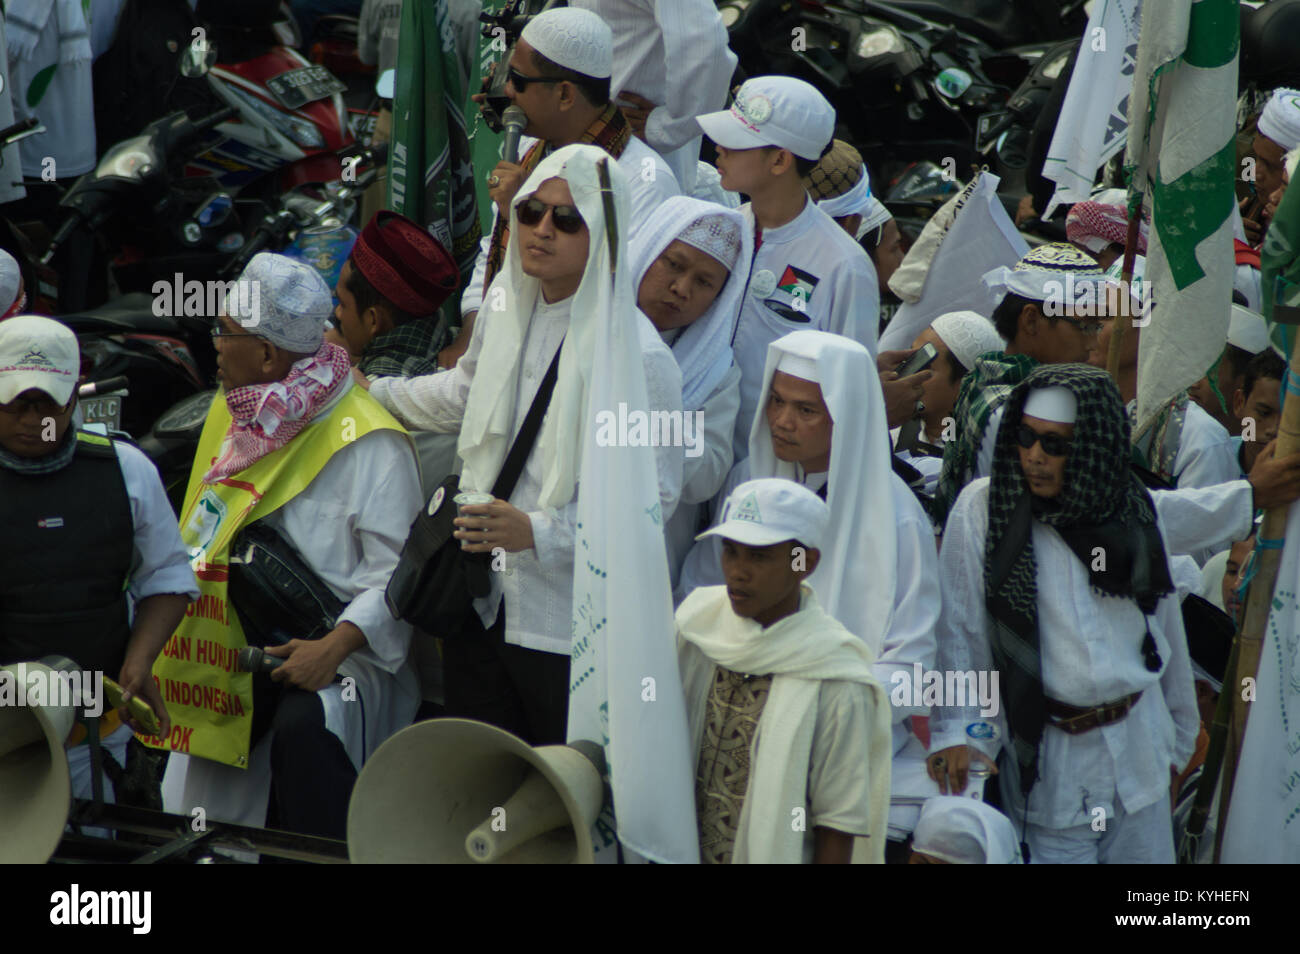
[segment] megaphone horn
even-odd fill
[[[48,704],[0,705],[0,863],[46,863],[61,842],[71,803],[71,778],[64,746],[76,718],[76,705],[49,691],[43,696]],[[22,662],[0,668],[0,680],[16,690],[21,685],[23,693],[38,679],[48,687],[56,686],[55,671],[76,671],[76,664],[64,657],[48,657],[40,662]]]
[[[353,863],[559,863],[590,862],[594,856],[590,830],[604,803],[604,760],[602,747],[590,742],[533,748],[511,733],[479,721],[439,718],[411,726],[389,738],[366,763],[354,787],[348,814],[348,853]]]

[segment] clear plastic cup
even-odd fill
[[[985,747],[993,747],[1001,735],[996,725],[988,721],[976,721],[967,725],[965,732],[966,736],[969,766],[968,770],[969,778],[977,780],[986,780],[993,774],[994,766],[992,761],[976,743],[983,743]]]

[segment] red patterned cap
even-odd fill
[[[431,316],[458,287],[460,278],[458,268],[448,251],[424,229],[408,218],[392,211],[379,211],[364,228],[352,251],[353,264],[380,294],[400,310],[419,317]]]

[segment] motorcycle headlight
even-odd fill
[[[896,29],[887,25],[883,25],[859,36],[854,52],[858,58],[867,60],[886,55],[902,53],[905,49],[903,39]]]
[[[257,97],[232,85],[226,88],[243,103],[247,104],[250,109],[275,128],[286,134],[296,145],[306,149],[319,149],[325,146],[324,138],[313,124],[274,107]]]
[[[98,164],[95,171],[95,179],[114,177],[138,180],[158,165],[158,160],[148,136],[142,135],[123,141],[108,150]]]

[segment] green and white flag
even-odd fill
[[[500,161],[503,134],[492,130],[482,118],[477,104],[469,100],[469,96],[479,91],[476,84],[471,83],[471,89],[466,92],[465,113],[473,117],[469,137],[473,166],[479,172],[474,183],[478,198],[478,208],[482,234],[489,235],[493,224],[493,207],[485,177]],[[498,69],[505,69],[508,50],[502,36],[480,36],[478,47],[478,76],[486,77],[495,63]],[[488,0],[483,5],[483,13],[497,13],[504,5],[504,0]]]
[[[1142,329],[1137,388],[1137,436],[1148,426],[1166,402],[1201,378],[1221,353],[1226,339],[1234,274],[1233,233],[1237,67],[1240,28],[1238,0],[1163,0],[1144,5],[1129,119],[1128,161],[1134,166],[1132,189],[1142,190],[1153,214],[1145,273],[1154,309],[1148,325]]]
[[[481,235],[464,111],[465,100],[455,53],[455,36],[448,19],[446,0],[405,0],[402,11],[394,92],[393,119],[388,171],[388,207],[420,223],[451,252],[461,272],[462,284],[470,279]]]

